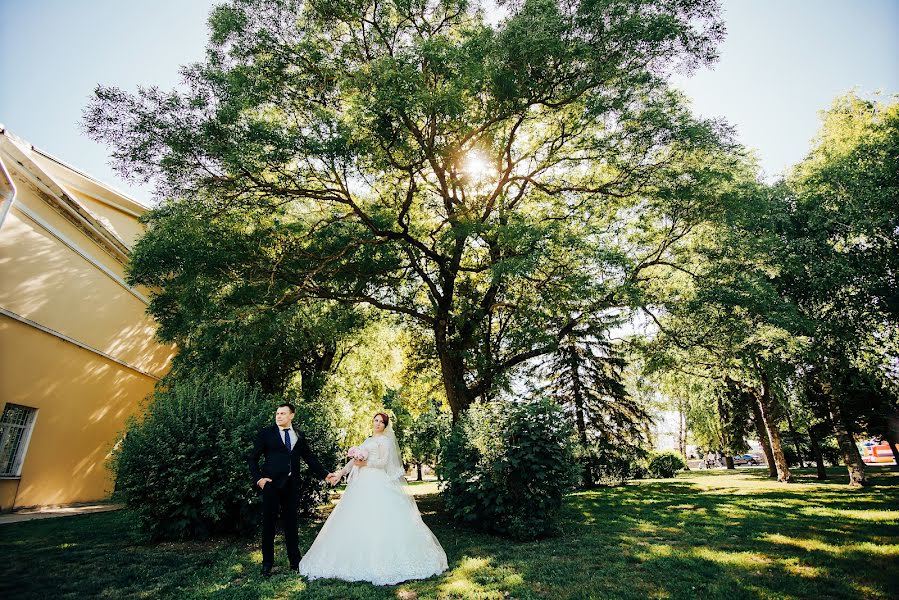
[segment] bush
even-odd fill
[[[679,470],[683,470],[686,466],[684,459],[679,453],[672,451],[665,451],[663,452],[654,452],[650,454],[647,467],[647,475],[652,478],[673,478]]]
[[[255,531],[261,519],[261,499],[252,486],[246,460],[246,456],[259,429],[271,423],[276,405],[282,399],[262,394],[257,388],[242,383],[218,379],[205,381],[181,380],[157,389],[142,419],[129,421],[124,439],[114,451],[112,467],[116,477],[116,493],[136,514],[141,527],[152,539],[182,539],[203,537],[220,532],[249,533]],[[310,504],[318,504],[320,485],[314,490],[304,483],[300,505],[308,510]],[[320,451],[316,433],[309,430],[310,445]],[[299,410],[295,424],[302,429],[299,417],[309,416],[313,411]]]
[[[333,409],[329,403],[321,399],[313,402],[295,402],[297,413],[293,422],[295,427],[303,431],[311,449],[328,471],[341,467],[346,463],[337,460],[343,456],[336,439]],[[301,475],[298,506],[299,512],[302,516],[311,516],[317,507],[329,497],[329,488],[322,485],[321,480],[310,472],[308,468],[304,468]],[[267,414],[268,420],[264,425],[273,423],[274,407]],[[244,461],[246,476],[250,477]]]
[[[598,485],[612,487],[622,485],[632,479],[641,479],[645,474],[646,466],[646,452],[641,448],[632,444],[611,442],[604,440],[595,445],[589,458],[592,472]]]
[[[519,539],[532,539],[556,532],[558,516],[564,495],[576,483],[578,466],[574,459],[570,421],[559,407],[547,399],[523,403],[476,403],[471,406],[456,425],[445,449],[440,469],[443,479],[443,496],[446,507],[455,519]]]

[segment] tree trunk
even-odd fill
[[[725,422],[725,413],[721,396],[717,397],[718,414],[721,421],[721,440],[723,449],[722,451],[724,462],[724,466],[728,469],[735,469],[731,453],[732,441],[729,436]]]
[[[331,372],[335,367],[335,359],[337,355],[337,344],[330,344],[317,354],[311,354],[302,363],[299,368],[301,379],[302,396],[305,402],[313,402],[319,398]]]
[[[753,393],[753,399],[749,403],[751,406],[754,416],[754,421],[759,440],[766,458],[766,462],[769,472],[770,478],[777,478],[777,470],[774,462],[774,458],[761,410],[758,402]]]
[[[890,448],[893,455],[894,463],[894,469],[899,470],[899,449],[896,448],[899,444],[897,441],[887,438],[886,440]]]
[[[794,427],[788,407],[784,407],[784,412],[797,456],[800,468],[804,468],[804,462],[798,441],[799,437]]]
[[[422,463],[418,462],[420,463],[416,463],[417,471],[417,481],[421,481],[423,480],[422,469]]]
[[[889,437],[883,438],[886,440],[890,448],[893,455],[894,463],[894,468],[899,470],[899,449],[896,447],[899,446],[899,442]]]
[[[777,472],[778,481],[786,483],[793,482],[793,478],[788,466],[782,447],[780,434],[776,424],[776,414],[771,396],[769,381],[767,375],[761,371],[762,386],[761,393],[757,395],[758,406],[771,444],[771,448]]]
[[[679,420],[678,425],[678,444],[679,450],[682,456],[687,460],[686,441],[687,434],[686,423],[686,412],[685,408],[687,403],[683,398],[678,401],[678,416]]]
[[[819,426],[810,426],[808,434],[817,470],[817,478],[820,480],[828,480],[824,464],[823,454],[818,441],[819,431]]]
[[[584,457],[582,469],[585,488],[590,489],[595,487],[594,473],[592,467],[593,462],[590,455],[586,432],[586,421],[584,411],[584,405],[579,375],[576,371],[573,378],[574,388],[574,398],[576,421],[579,442],[584,452]],[[573,369],[577,369],[577,359],[574,355],[575,350],[573,346],[568,348],[569,368]]]
[[[899,447],[899,418],[892,417],[888,420],[884,438],[887,442],[892,452],[894,461],[894,468],[899,470],[899,450],[896,449]]]
[[[869,484],[865,472],[865,466],[860,455],[850,428],[845,420],[843,412],[838,400],[833,398],[826,386],[824,390],[830,412],[830,416],[842,455],[849,474],[849,487],[863,487]]]
[[[441,367],[441,373],[447,400],[452,413],[452,421],[455,426],[462,413],[472,403],[473,399],[464,379],[464,367],[460,352],[452,348],[446,330],[448,317],[438,319],[434,327],[435,339],[435,345]]]

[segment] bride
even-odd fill
[[[311,579],[334,578],[350,581],[368,581],[377,585],[391,585],[411,579],[423,579],[447,570],[447,558],[442,546],[422,520],[414,499],[407,491],[399,449],[386,413],[377,413],[373,419],[373,433],[359,448],[369,453],[366,460],[354,459],[332,476],[335,482],[348,474],[348,486],[310,548],[299,563],[299,573]]]

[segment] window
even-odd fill
[[[21,469],[28,443],[34,423],[37,411],[33,408],[7,403],[0,419],[0,477],[18,477],[21,473]]]

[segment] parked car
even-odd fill
[[[741,455],[735,456],[733,458],[734,465],[738,466],[741,465],[756,465],[760,464],[757,458],[752,455],[748,454]]]

